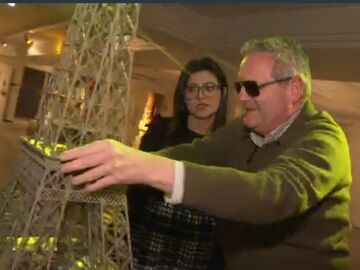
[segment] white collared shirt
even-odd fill
[[[259,147],[261,147],[266,144],[277,140],[282,136],[295,120],[299,114],[300,110],[295,113],[285,122],[281,124],[271,132],[267,135],[263,137],[259,135],[254,132],[250,132],[250,137],[253,143]]]

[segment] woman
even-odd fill
[[[223,269],[223,261],[221,251],[215,240],[215,231],[216,221],[214,217],[181,205],[172,205],[164,202],[163,195],[150,187],[130,187],[128,191],[134,267],[136,269]],[[227,90],[228,86],[226,77],[220,66],[210,58],[191,60],[181,72],[175,92],[174,101],[174,118],[163,118],[158,114],[143,137],[139,148],[144,151],[156,151],[168,146],[172,146],[182,143],[189,143],[196,138],[200,138],[225,124],[226,118]]]

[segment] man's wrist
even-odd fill
[[[148,183],[144,183],[161,190],[166,193],[172,193],[174,186],[174,182],[175,162],[177,161],[160,156],[156,156],[154,159],[149,162],[150,167],[149,169],[150,175],[149,173]]]

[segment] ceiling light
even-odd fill
[[[16,5],[16,3],[6,3],[11,7],[15,7]]]
[[[129,48],[134,51],[139,51],[158,50],[166,50],[157,44],[151,41],[146,40],[140,37],[136,37],[132,38],[128,37],[125,37],[125,39],[127,38],[127,40],[126,40],[129,44]]]
[[[33,44],[33,40],[31,40],[26,34],[24,35],[25,43],[29,46]]]
[[[0,44],[1,46],[6,47],[7,47],[8,44],[4,41],[1,41]]]

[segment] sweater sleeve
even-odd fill
[[[241,119],[236,119],[219,129],[209,135],[202,137],[204,138],[195,139],[190,143],[186,143],[171,147],[166,148],[161,151],[157,152],[156,154],[168,157],[177,160],[185,160],[200,164],[216,164],[220,165],[223,164],[227,157],[227,154],[229,147],[232,147],[232,144],[236,143],[238,137],[243,135],[243,127],[241,123]],[[214,153],[210,155],[209,153]]]
[[[349,151],[346,138],[340,127],[330,120],[322,120],[309,123],[306,129],[305,136],[293,143],[269,165],[265,168],[255,173],[224,167],[206,166],[185,161],[185,190],[183,203],[226,219],[254,223],[264,223],[280,221],[289,217],[300,214],[317,204],[333,191],[350,185],[351,179],[351,173]],[[207,152],[208,157],[215,153]]]

